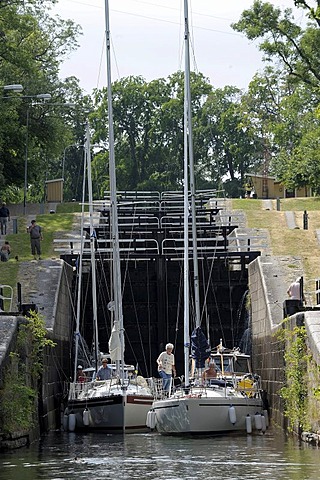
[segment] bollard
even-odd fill
[[[280,199],[281,198],[277,197],[276,202],[276,210],[279,211],[280,211]]]
[[[17,218],[13,218],[12,220],[12,224],[13,234],[17,234],[18,232],[18,223]]]
[[[308,230],[308,215],[306,210],[305,209],[303,216],[303,228],[304,230]]]

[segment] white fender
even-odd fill
[[[66,412],[63,417],[63,429],[64,431],[68,431],[68,428],[69,416]]]
[[[261,429],[263,433],[266,431],[266,420],[264,416],[265,415],[261,415],[261,421],[262,427]]]
[[[267,410],[263,410],[263,414],[265,418],[266,424],[267,429],[269,426],[269,417],[268,412]]]
[[[90,413],[88,409],[85,409],[83,412],[83,422],[84,426],[89,426],[90,420]]]
[[[229,408],[229,418],[230,422],[234,425],[236,422],[237,421],[236,416],[236,411],[234,406],[232,404]]]
[[[71,413],[69,415],[68,429],[71,433],[72,432],[75,430],[76,424],[76,418],[75,414]]]
[[[146,419],[146,425],[149,429],[150,427],[150,423],[151,411],[148,411]]]
[[[261,415],[260,413],[256,413],[254,416],[255,428],[258,430],[262,430],[262,422]]]
[[[156,412],[151,410],[148,412],[147,419],[147,425],[152,431],[155,428],[156,424]]]
[[[250,415],[248,414],[246,417],[245,421],[246,425],[246,431],[248,434],[252,433],[252,420]]]

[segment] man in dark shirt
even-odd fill
[[[5,203],[3,203],[1,208],[0,209],[0,221],[1,231],[1,235],[6,235],[7,233],[7,222],[10,221],[10,213],[8,208],[7,208]]]
[[[38,255],[39,256],[39,260],[41,260],[41,247],[40,242],[43,238],[42,235],[42,231],[40,226],[36,224],[36,220],[31,220],[31,224],[28,228],[28,233],[30,234],[31,250],[32,254],[35,260],[36,258],[36,251]]]

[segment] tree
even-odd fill
[[[233,195],[238,195],[241,187],[244,182],[244,174],[254,166],[256,157],[255,153],[256,149],[254,140],[255,138],[253,130],[249,128],[245,121],[245,116],[243,111],[242,100],[243,93],[240,89],[231,86],[227,86],[221,89],[216,89],[211,92],[206,101],[201,112],[202,120],[204,144],[207,151],[203,156],[203,162],[198,166],[206,171],[206,175],[216,187],[223,187],[223,184],[227,182],[228,194]]]
[[[184,73],[178,72],[165,79],[158,79],[148,83],[141,77],[130,77],[122,79],[113,84],[113,105],[115,140],[115,152],[117,167],[117,183],[119,189],[156,189],[161,190],[182,188],[183,174],[183,123],[184,101]],[[193,115],[195,128],[197,128],[197,117],[202,108],[206,97],[212,88],[207,79],[201,74],[191,74],[191,81]],[[96,92],[96,100],[97,109],[92,119],[95,132],[94,139],[95,143],[103,142],[107,137],[106,121],[107,117],[107,103],[106,99],[107,91]],[[200,149],[195,148],[195,157],[201,157]],[[99,162],[101,162],[103,153],[99,153]],[[103,155],[107,163],[107,153]]]
[[[301,21],[301,16],[297,22],[290,8],[282,10],[267,2],[255,0],[251,8],[243,12],[239,21],[232,26],[235,30],[245,33],[250,40],[260,40],[260,50],[265,53],[264,60],[269,63],[274,62],[272,67],[268,67],[263,77],[257,76],[250,85],[246,99],[247,105],[254,105],[248,116],[255,128],[259,127],[268,155],[267,165],[270,160],[270,170],[288,189],[311,185],[316,193],[320,191],[320,184],[317,165],[318,157],[318,147],[317,136],[319,132],[319,120],[316,109],[319,102],[320,68],[320,5],[318,0],[293,0],[292,4],[305,14],[305,25]]]
[[[312,0],[308,3],[303,0],[296,0],[292,2],[295,6],[304,10],[309,20],[306,28],[304,30],[295,20],[291,9],[284,9],[283,11],[279,8],[274,7],[271,3],[255,0],[252,7],[242,13],[240,20],[232,25],[235,30],[244,33],[251,40],[261,39],[260,48],[264,53],[267,61],[277,59],[279,63],[287,72],[290,76],[311,86],[319,86],[320,78],[320,25],[319,2]]]
[[[44,184],[46,168],[61,151],[61,146],[67,139],[72,137],[72,126],[67,116],[53,111],[53,107],[35,105],[31,107],[32,97],[39,93],[50,93],[52,97],[50,103],[67,103],[71,85],[66,81],[63,89],[58,76],[60,63],[67,54],[77,46],[76,38],[80,29],[70,21],[64,21],[57,17],[50,17],[49,8],[55,1],[29,1],[1,2],[0,29],[0,84],[20,83],[25,87],[23,96],[12,95],[0,100],[3,115],[0,125],[0,182],[3,197],[7,197],[13,186],[22,187],[24,180],[24,166],[27,134],[28,132],[29,176],[40,190],[38,186]],[[29,121],[27,133],[27,116]]]

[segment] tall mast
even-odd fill
[[[80,230],[81,238],[79,259],[78,266],[78,280],[77,299],[76,318],[75,341],[75,355],[74,374],[73,381],[76,382],[77,378],[78,352],[79,348],[80,328],[81,302],[82,276],[82,270],[83,266],[82,264],[84,244],[84,215],[85,195],[86,177],[87,161],[87,157],[86,150],[84,150],[83,175],[82,199],[81,214],[81,226]]]
[[[185,6],[185,71],[184,94],[184,263],[183,261],[184,268],[183,273],[184,271],[184,347],[185,387],[189,388],[189,366],[190,344],[189,307],[189,227],[189,201],[188,197],[189,193],[189,185],[188,142],[188,93],[186,77],[187,78],[186,70],[189,66],[189,46],[188,37],[189,33],[188,28],[188,20],[187,3]]]
[[[190,182],[191,206],[192,235],[193,255],[193,263],[194,273],[193,277],[195,301],[195,321],[196,327],[200,327],[200,305],[199,284],[198,261],[197,242],[196,219],[195,194],[196,194],[195,187],[194,166],[193,143],[192,114],[191,105],[190,78],[190,51],[189,47],[190,41],[189,23],[188,4],[188,0],[184,0],[185,32],[185,95],[187,104],[185,108],[187,109],[187,131],[189,160]]]
[[[86,151],[87,165],[88,187],[89,216],[90,232],[90,244],[91,264],[92,286],[93,319],[94,333],[95,358],[96,364],[96,372],[98,367],[99,353],[98,323],[97,312],[97,291],[96,272],[95,249],[95,245],[96,235],[93,224],[93,198],[92,187],[91,164],[91,158],[90,137],[89,124],[87,121],[86,130]]]
[[[117,207],[116,184],[116,172],[115,163],[114,140],[113,116],[112,97],[111,67],[110,44],[110,33],[109,10],[109,1],[105,0],[105,15],[106,37],[106,50],[107,72],[108,111],[109,143],[109,166],[110,188],[111,218],[112,240],[112,261],[113,283],[114,321],[118,322],[121,348],[121,361],[122,379],[124,376],[124,342],[123,319],[122,298],[121,275],[120,261],[119,244],[118,219]]]

